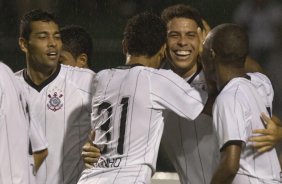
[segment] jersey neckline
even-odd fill
[[[27,69],[24,69],[23,72],[23,77],[26,82],[32,87],[39,92],[46,86],[54,80],[58,75],[60,71],[61,67],[61,66],[59,63],[58,65],[55,72],[46,80],[44,81],[40,84],[39,85],[35,84],[27,74]]]
[[[137,63],[135,64],[122,65],[115,68],[118,69],[128,69],[138,66],[145,66],[139,63]]]

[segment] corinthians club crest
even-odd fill
[[[47,105],[48,109],[49,109],[55,112],[60,109],[61,109],[61,108],[63,105],[61,99],[64,96],[61,94],[57,94],[59,93],[55,92],[51,95],[52,94],[48,94],[49,100]]]

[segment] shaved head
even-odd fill
[[[247,33],[243,30],[243,28],[238,25],[234,24],[222,24],[218,26],[212,29],[212,30],[209,34],[205,43],[206,47],[213,50],[216,56],[220,58],[220,62],[236,67],[244,67],[244,65],[245,59],[248,53],[248,43],[249,45]]]

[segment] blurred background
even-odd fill
[[[77,24],[87,29],[92,36],[94,45],[94,61],[92,61],[92,69],[97,72],[102,69],[111,67],[123,64],[124,60],[121,48],[121,44],[123,29],[128,18],[137,13],[144,11],[151,11],[160,14],[163,8],[173,4],[182,3],[187,3],[197,8],[212,26],[225,22],[231,22],[234,9],[240,4],[240,0],[185,0],[99,0],[0,0],[0,59],[9,65],[14,71],[20,69],[25,66],[24,55],[19,49],[17,42],[18,38],[18,30],[19,20],[26,11],[37,8],[54,12],[58,15],[61,22],[61,26],[72,24]]]
[[[259,62],[271,80],[275,91],[274,106],[274,112],[282,119],[282,81],[280,81],[282,75],[282,0],[0,0],[0,60],[7,64],[15,71],[25,67],[25,60],[24,55],[20,50],[18,44],[18,28],[20,17],[27,11],[38,8],[56,13],[59,17],[62,26],[73,24],[79,25],[83,27],[92,35],[94,46],[94,58],[91,69],[97,72],[103,69],[117,66],[123,64],[125,59],[122,53],[121,45],[123,29],[128,18],[137,13],[145,11],[150,11],[159,14],[167,6],[179,3],[190,4],[199,10],[211,27],[222,23],[231,22],[238,23],[245,27],[248,32],[250,39],[250,56]]]

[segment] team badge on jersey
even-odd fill
[[[63,94],[59,94],[56,92],[55,92],[51,95],[52,94],[48,94],[49,100],[47,105],[48,109],[49,109],[55,112],[60,109],[62,108],[63,104],[61,100],[61,99],[63,96]]]

